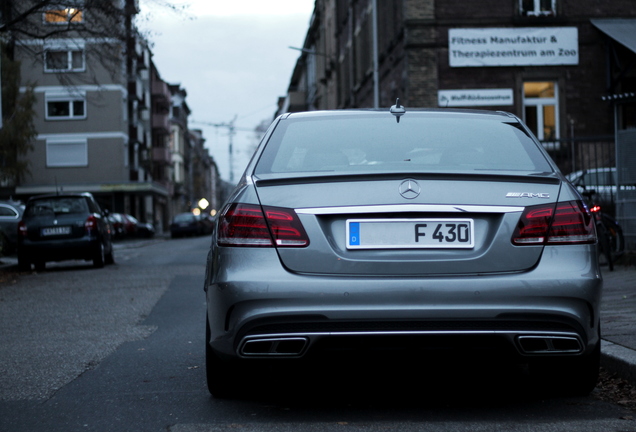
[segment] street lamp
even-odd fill
[[[203,198],[199,200],[198,203],[199,208],[203,209],[204,210],[209,206],[209,202],[207,199]]]

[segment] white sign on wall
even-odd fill
[[[530,27],[528,28],[484,28],[462,29],[449,29],[449,62],[451,67],[519,66],[577,65],[579,61],[578,32],[577,27]]]
[[[443,107],[456,107],[479,106],[506,106],[513,105],[513,89],[463,89],[461,90],[438,90],[438,106]]]

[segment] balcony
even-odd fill
[[[169,101],[171,96],[167,83],[161,80],[153,80],[152,85],[152,96],[156,98],[161,98]]]
[[[152,149],[152,158],[153,162],[161,164],[171,164],[171,153],[169,148],[163,147],[156,147]]]
[[[170,120],[168,114],[152,114],[152,123],[153,131],[159,133],[170,134]]]

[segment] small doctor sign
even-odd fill
[[[513,89],[463,89],[461,90],[438,90],[438,106],[443,107],[457,107],[480,106],[508,106],[513,105]]]
[[[578,32],[577,27],[532,27],[528,28],[491,28],[449,29],[449,62],[451,67],[525,66],[577,65],[579,61]]]

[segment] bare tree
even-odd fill
[[[14,59],[16,43],[27,52],[34,61],[54,63],[59,60],[45,54],[47,43],[62,38],[69,40],[88,41],[84,47],[86,57],[96,59],[112,74],[121,73],[121,63],[128,47],[127,43],[134,37],[140,37],[133,18],[139,13],[139,0],[2,0],[0,8],[0,39],[4,41],[8,57]],[[176,6],[165,0],[150,0],[153,5],[177,12],[181,11],[186,6]],[[96,78],[83,76],[84,80]],[[61,79],[67,79],[67,74]]]
[[[2,69],[6,76],[2,76],[2,129],[0,133],[0,186],[18,182],[28,174],[28,167],[19,159],[30,147],[35,131],[33,127],[33,91],[28,89],[20,95],[20,79],[14,69],[44,66],[45,72],[56,73],[59,84],[70,88],[84,84],[100,84],[105,81],[126,83],[132,79],[136,69],[135,44],[145,40],[139,33],[134,21],[139,11],[139,0],[0,0],[0,49],[3,59]],[[173,6],[166,0],[148,0],[154,5],[178,12],[181,7]],[[86,68],[86,64],[102,66]],[[77,71],[82,73],[67,73]]]
[[[0,52],[1,62],[2,90],[2,120],[3,126],[0,130],[0,189],[13,186],[22,179],[29,174],[29,166],[27,161],[21,158],[32,148],[32,141],[36,134],[33,120],[35,113],[33,108],[35,101],[35,97],[32,86],[28,86],[25,91],[20,91],[20,63],[12,60]]]

